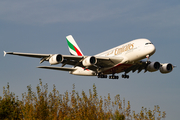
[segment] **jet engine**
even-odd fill
[[[167,73],[171,72],[173,69],[173,65],[169,63],[164,63],[166,64],[162,64],[160,68],[160,72],[164,74]]]
[[[154,72],[158,70],[159,70],[160,66],[160,63],[158,62],[152,62],[147,66],[147,70],[150,72]]]
[[[63,60],[63,56],[60,54],[56,54],[54,55],[49,59],[49,63],[52,65],[58,64],[62,62]]]
[[[83,66],[88,67],[96,64],[97,63],[97,59],[93,56],[90,56],[86,58],[82,61]]]

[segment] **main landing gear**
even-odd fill
[[[126,73],[124,74],[122,74],[122,78],[126,78],[129,79],[129,75],[126,75]]]
[[[107,75],[105,75],[100,73],[96,76],[99,78],[107,78]],[[119,76],[115,76],[114,74],[111,76],[109,76],[109,79],[119,79]]]
[[[100,73],[96,76],[99,78],[107,78],[107,75],[105,75]]]
[[[119,79],[119,76],[111,75],[113,76],[109,76],[109,79]]]
[[[122,78],[127,79],[125,78],[129,79],[129,75],[126,75],[126,71],[123,75],[122,73]]]
[[[119,79],[119,76],[117,76],[113,74],[109,76],[109,79]],[[107,78],[107,75],[105,75],[100,73],[96,76],[99,78]],[[122,74],[122,78],[124,78],[125,80],[125,78],[129,79],[129,75],[126,75],[126,73],[124,74]]]

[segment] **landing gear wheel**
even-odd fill
[[[111,75],[113,76],[109,76],[109,79],[119,79],[119,76]]]
[[[126,78],[129,79],[129,75],[124,74],[123,73],[122,78]]]
[[[125,78],[125,75],[122,75],[122,78]]]
[[[96,76],[99,78],[107,78],[107,75],[105,75],[100,73]]]

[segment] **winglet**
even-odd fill
[[[7,52],[3,51],[4,53],[4,58],[6,54],[6,53]]]

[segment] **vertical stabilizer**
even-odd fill
[[[75,41],[73,37],[71,36],[73,35],[68,35],[70,36],[66,36],[66,38],[69,50],[71,55],[82,56],[83,56],[83,54],[78,46]]]

